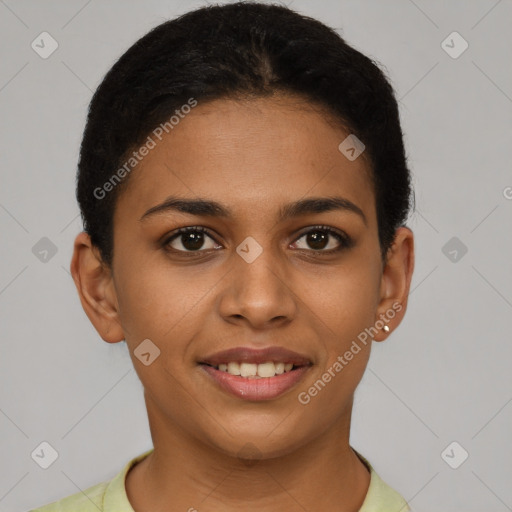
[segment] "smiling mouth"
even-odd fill
[[[230,361],[226,363],[220,363],[219,365],[215,365],[206,363],[200,363],[216,369],[234,376],[244,377],[248,379],[257,379],[273,377],[287,373],[308,365],[295,365],[291,363],[268,361],[264,363],[257,364],[255,363]]]
[[[204,362],[198,364],[220,389],[239,399],[251,401],[263,401],[276,399],[288,392],[304,379],[309,370],[313,366],[312,362],[301,364],[267,361],[263,363],[239,362],[231,361],[227,363],[220,363],[216,365]]]

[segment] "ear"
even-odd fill
[[[90,237],[86,232],[81,232],[76,236],[70,270],[78,292],[83,309],[103,340],[110,343],[120,342],[125,338],[118,314],[118,303],[111,269],[103,261],[97,247],[92,244]]]
[[[399,325],[405,314],[414,266],[414,234],[408,227],[401,227],[396,230],[394,241],[388,252],[386,264],[384,265],[381,284],[380,300],[375,321],[378,331],[373,340],[378,341],[384,341]],[[390,332],[385,332],[382,325],[388,325]]]

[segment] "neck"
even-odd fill
[[[308,443],[277,457],[248,460],[238,458],[217,450],[178,428],[171,426],[148,407],[154,451],[129,472],[126,481],[128,498],[136,512],[147,510],[154,512],[177,510],[206,512],[273,511],[281,509],[298,511],[327,509],[339,512],[357,512],[363,503],[370,481],[370,472],[349,445],[350,413],[337,424]]]

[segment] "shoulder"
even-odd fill
[[[103,482],[90,487],[82,492],[79,492],[43,506],[28,512],[98,512],[98,510],[103,510],[103,500],[105,493],[105,491],[109,484],[109,482]]]
[[[130,460],[113,479],[92,486],[84,490],[38,508],[30,510],[29,512],[96,512],[100,511],[111,512],[134,512],[126,495],[125,482],[126,476],[129,470],[136,464],[152,452],[153,448],[145,452]]]

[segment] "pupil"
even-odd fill
[[[197,232],[191,232],[181,236],[186,236],[185,241],[182,242],[184,247],[189,250],[193,250],[200,249],[203,244],[203,233]]]
[[[315,231],[308,234],[308,244],[314,248],[315,249],[320,249],[324,248],[327,244],[327,242],[328,238],[324,232],[319,231]]]

